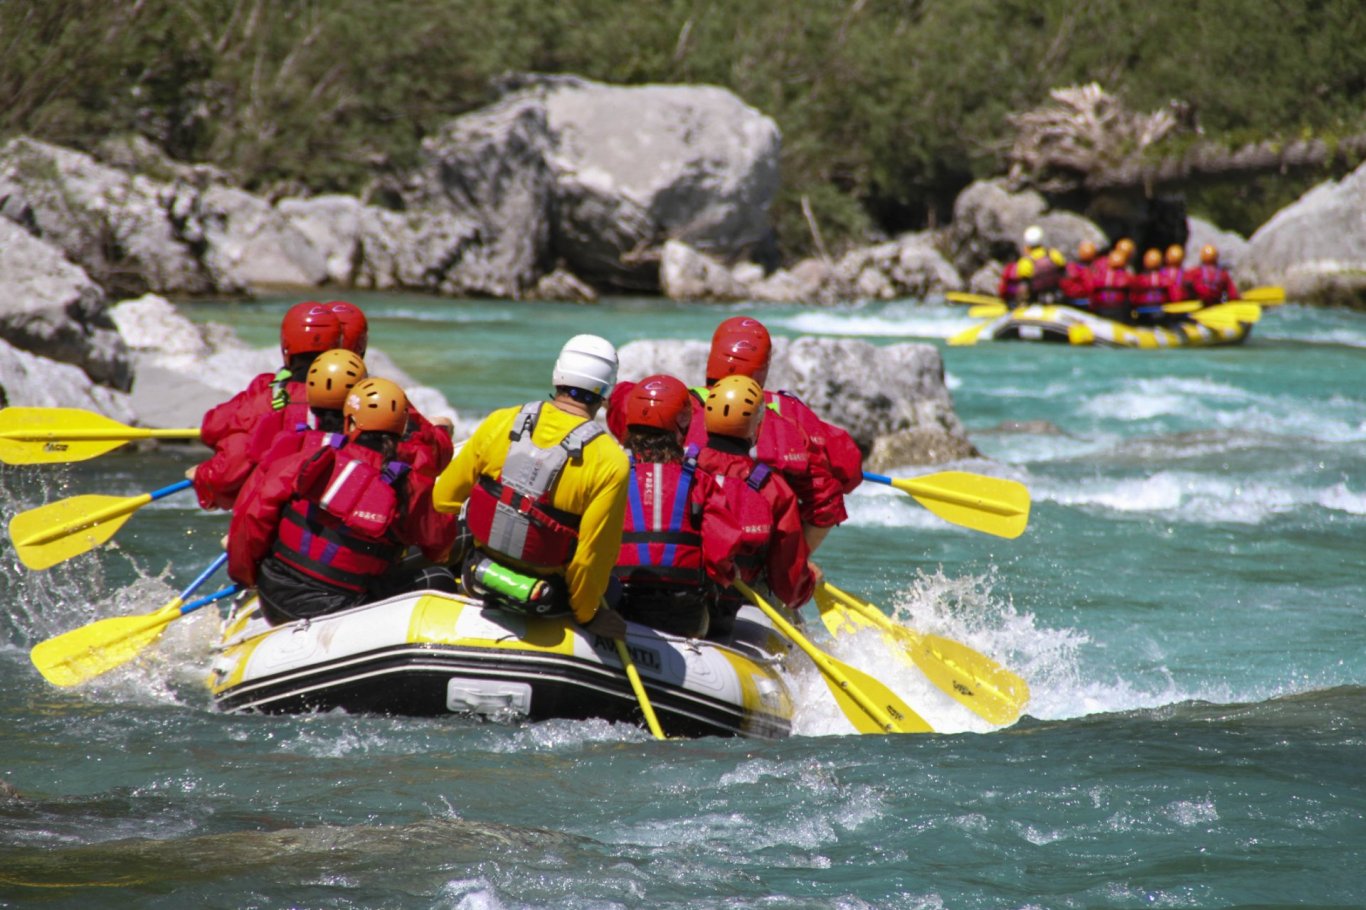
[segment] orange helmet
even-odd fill
[[[751,377],[762,386],[766,380],[771,357],[771,338],[765,326],[757,320],[747,317],[733,317],[723,321],[714,332],[706,370],[706,377],[708,384],[727,376],[737,374]]]
[[[1211,244],[1205,244],[1200,251],[1200,257],[1202,264],[1213,265],[1218,263],[1218,252],[1216,247]]]
[[[764,407],[763,391],[760,385],[748,376],[734,375],[721,378],[710,390],[705,407],[705,422],[707,431],[712,434],[734,437],[752,441],[756,438]]]
[[[337,300],[326,304],[338,318],[341,324],[342,336],[341,347],[354,352],[362,357],[366,354],[368,343],[368,321],[362,310],[352,303]]]
[[[345,422],[345,432],[348,439],[355,439],[361,432],[372,431],[400,434],[406,429],[408,418],[408,401],[402,388],[392,381],[380,378],[371,377],[360,381],[351,390],[342,408]]]
[[[341,410],[348,394],[353,387],[367,376],[365,364],[359,355],[347,349],[341,348],[323,352],[314,360],[308,371],[306,382],[309,407],[331,410]]]
[[[1150,271],[1159,269],[1162,265],[1163,261],[1162,253],[1157,248],[1151,248],[1144,252],[1143,261],[1143,268]]]
[[[1078,260],[1084,263],[1088,263],[1093,261],[1097,254],[1097,248],[1095,243],[1088,240],[1084,240],[1078,245],[1077,254]]]
[[[1136,245],[1132,239],[1128,237],[1122,237],[1114,245],[1115,249],[1127,251],[1131,255],[1136,249]]]
[[[681,439],[686,433],[692,417],[692,407],[687,387],[679,380],[671,376],[659,374],[644,378],[628,393],[624,405],[627,427],[645,426],[669,431]]]
[[[1169,266],[1180,266],[1184,260],[1184,250],[1182,246],[1178,244],[1172,244],[1166,249],[1165,256],[1165,263]]]
[[[1108,255],[1107,260],[1110,267],[1116,269],[1122,269],[1126,267],[1128,258],[1122,250],[1115,248]]]
[[[341,322],[328,306],[315,301],[305,301],[295,305],[286,312],[281,325],[281,351],[286,362],[295,355],[320,352],[341,346]]]

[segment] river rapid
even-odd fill
[[[899,614],[913,628],[955,638],[1015,669],[1033,689],[1026,718],[995,731],[893,659],[876,636],[831,642],[808,605],[808,629],[818,644],[890,685],[942,733],[901,737],[855,736],[809,664],[798,674],[795,734],[789,741],[654,741],[637,727],[565,722],[520,725],[321,714],[289,718],[216,714],[203,683],[218,616],[208,608],[175,623],[142,660],[74,690],[49,687],[28,662],[34,643],[105,616],[152,611],[211,561],[227,523],[178,495],[140,509],[109,546],[40,574],[22,568],[7,538],[0,548],[0,868],[0,906],[95,908],[1059,908],[1366,907],[1366,626],[1362,613],[1366,497],[1366,315],[1290,306],[1268,311],[1247,345],[1221,349],[1130,352],[1008,342],[950,349],[943,340],[970,323],[961,309],[909,301],[836,309],[758,308],[772,331],[939,344],[958,412],[986,459],[951,466],[1021,480],[1034,498],[1029,530],[1012,542],[946,525],[897,491],[865,484],[849,501],[850,517],[819,553],[829,578]],[[707,339],[718,320],[741,310],[626,299],[587,307],[362,294],[372,340],[417,379],[441,389],[465,419],[542,394],[556,350],[571,333],[593,330],[620,344],[638,338]],[[5,515],[79,493],[133,495],[173,482],[204,450],[169,446],[151,453],[122,452],[66,468],[2,468]],[[193,319],[229,322],[250,342],[272,344],[286,300],[188,304]]]

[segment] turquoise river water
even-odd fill
[[[795,735],[786,741],[654,741],[636,727],[564,722],[520,725],[321,714],[291,718],[216,714],[202,685],[217,617],[206,609],[174,624],[141,661],[73,690],[49,687],[27,660],[34,643],[102,617],[156,609],[212,559],[226,522],[174,496],[138,511],[110,546],[40,574],[22,568],[7,539],[0,549],[0,906],[95,908],[1169,908],[1366,907],[1366,640],[1362,574],[1366,519],[1366,315],[1289,306],[1268,313],[1244,347],[1143,352],[1004,343],[949,349],[942,340],[969,323],[962,310],[907,301],[830,310],[761,309],[773,332],[926,341],[941,347],[957,410],[986,459],[953,466],[1021,480],[1034,498],[1029,531],[1011,542],[949,526],[890,488],[861,488],[820,556],[831,579],[901,613],[911,627],[956,638],[1016,669],[1033,688],[1026,718],[993,731],[891,657],[876,637],[832,642],[806,607],[816,643],[889,684],[943,733],[901,737],[855,736],[809,664],[798,669]],[[371,340],[470,417],[541,394],[555,351],[570,333],[704,339],[732,309],[624,299],[592,307],[359,295],[372,318]],[[202,450],[170,447],[53,469],[3,468],[6,514],[77,493],[132,495],[173,482]],[[285,301],[191,304],[193,318],[229,322],[254,343],[271,344]]]

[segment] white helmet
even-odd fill
[[[1037,225],[1031,225],[1024,230],[1023,241],[1026,246],[1033,247],[1041,245],[1044,239],[1044,234],[1042,228]]]
[[[607,397],[616,381],[618,364],[617,352],[613,345],[605,339],[594,335],[583,334],[572,337],[563,347],[556,361],[552,376],[552,383],[557,388],[563,386],[580,389],[603,398]]]

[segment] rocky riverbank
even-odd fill
[[[246,295],[258,288],[296,288],[306,297],[321,289],[411,290],[454,296],[593,300],[601,293],[626,291],[689,300],[747,300],[831,304],[858,299],[929,298],[963,288],[991,293],[1026,224],[1040,223],[1053,246],[1068,250],[1084,239],[1108,242],[1100,227],[1074,213],[1051,209],[1037,192],[1012,192],[1004,181],[978,181],[959,195],[950,225],[780,267],[767,215],[778,186],[781,137],[773,120],[722,89],[706,86],[611,86],[568,76],[508,79],[501,98],[427,138],[421,165],[399,178],[378,178],[364,195],[268,199],[245,192],[212,167],[176,163],[141,141],[108,141],[94,155],[18,137],[0,147],[0,379],[10,403],[80,405],[139,422],[185,423],[274,363],[272,352],[248,352],[225,327],[190,330],[160,295]],[[1284,284],[1293,300],[1358,301],[1366,288],[1366,170],[1365,166],[1340,183],[1325,183],[1273,218],[1247,240],[1191,218],[1189,247],[1216,242],[1241,284]],[[869,352],[820,351],[823,363],[861,363],[852,388],[878,388],[867,369]],[[922,425],[893,409],[859,439],[871,448],[877,438]],[[222,361],[220,387],[206,386],[189,366]],[[934,418],[958,444],[925,443],[931,449],[963,454],[962,432]],[[821,395],[795,375],[792,384],[818,402]],[[449,405],[429,399],[427,410],[448,414]],[[910,403],[926,389],[905,389]]]

